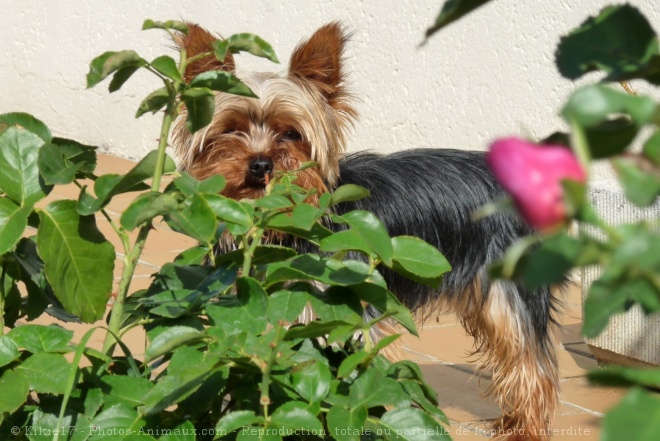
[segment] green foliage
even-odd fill
[[[660,50],[658,37],[648,21],[640,11],[629,4],[609,6],[561,39],[556,54],[556,63],[561,75],[574,80],[591,71],[602,71],[605,75],[601,83],[578,88],[560,112],[572,130],[570,134],[556,133],[544,142],[570,145],[586,169],[596,160],[610,161],[627,199],[634,205],[647,207],[657,203],[660,192],[660,137],[657,126],[660,122],[657,99],[631,94],[604,83],[643,79],[652,85],[660,86]],[[660,243],[657,217],[629,225],[612,226],[603,221],[585,196],[585,187],[565,184],[564,195],[567,212],[579,225],[578,233],[554,232],[524,239],[510,249],[503,261],[492,269],[492,275],[516,279],[531,287],[559,282],[574,269],[597,264],[602,270],[601,276],[592,283],[585,301],[583,331],[584,337],[596,337],[606,328],[612,316],[622,313],[637,305],[647,314],[657,314],[660,310]],[[656,424],[660,410],[660,402],[657,397],[639,388],[635,388],[604,417],[602,440],[636,439],[645,440],[658,439],[660,433]],[[640,385],[657,389],[660,384],[660,369],[634,369],[617,367],[591,373],[589,378],[596,383],[620,386]],[[438,20],[441,26],[468,12],[482,2],[447,1]],[[649,129],[653,134],[642,142],[642,152],[631,150],[631,143]]]
[[[108,52],[93,60],[87,77],[89,88],[111,77],[109,91],[117,91],[136,70],[146,69],[164,83],[143,101],[136,115],[165,109],[159,147],[124,175],[95,175],[96,149],[70,140],[52,138],[46,125],[26,114],[0,115],[0,313],[0,434],[10,430],[16,439],[126,440],[297,439],[361,439],[361,433],[378,438],[446,439],[446,419],[433,392],[412,362],[392,364],[380,354],[399,336],[374,341],[371,330],[384,319],[417,333],[411,313],[388,290],[379,271],[383,266],[434,287],[450,267],[438,250],[414,237],[389,237],[382,223],[370,213],[358,211],[333,216],[333,205],[369,195],[365,189],[350,185],[320,196],[318,206],[307,203],[312,193],[295,185],[295,172],[274,176],[263,199],[237,202],[221,195],[226,180],[218,175],[202,181],[177,171],[165,151],[169,130],[182,105],[186,104],[188,126],[193,132],[211,122],[217,92],[255,96],[238,78],[226,72],[208,72],[184,83],[185,55],[180,63],[165,55],[148,62],[133,51]],[[146,290],[133,291],[130,280],[154,221],[164,220],[171,229],[200,243],[162,267]],[[31,321],[46,312],[68,320],[96,322],[104,317],[113,289],[113,273],[117,252],[124,256],[122,273],[106,325],[92,327],[78,343],[72,343],[72,332],[56,325],[17,324],[18,319]],[[244,51],[276,61],[272,47],[252,34],[238,34],[214,45],[217,56]],[[294,248],[268,243],[279,230],[321,246],[320,254],[299,254]],[[140,325],[146,334],[143,358],[135,357],[121,340],[126,331]],[[73,183],[81,189],[77,200],[58,200],[35,207],[55,186]],[[118,221],[104,211],[113,197],[127,193],[138,193]],[[96,216],[107,218],[123,248],[117,251],[97,227]],[[185,23],[146,21],[143,28],[187,33]],[[93,334],[106,334],[102,352],[87,346]],[[371,304],[382,315],[365,323],[363,309]],[[336,235],[323,225],[332,220],[347,227]],[[164,173],[175,177],[163,190],[160,184]],[[29,227],[37,230],[34,238],[24,238]],[[234,251],[217,254],[219,243]],[[297,323],[304,310],[309,321]]]

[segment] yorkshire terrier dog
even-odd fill
[[[181,168],[201,180],[215,174],[224,175],[228,184],[222,194],[237,199],[262,197],[268,179],[274,172],[296,170],[303,162],[314,161],[319,165],[299,172],[296,183],[305,188],[316,188],[319,194],[348,183],[364,186],[372,193],[367,199],[340,204],[339,213],[359,209],[371,211],[384,222],[391,236],[406,235],[417,236],[438,248],[451,263],[453,270],[445,276],[440,289],[434,290],[383,270],[389,287],[405,305],[422,317],[441,308],[455,310],[469,334],[475,338],[475,353],[481,356],[481,368],[492,373],[492,382],[486,393],[493,394],[504,415],[496,424],[495,437],[509,440],[546,440],[547,429],[558,401],[558,367],[549,329],[557,302],[548,286],[532,290],[513,282],[489,279],[487,270],[517,238],[530,234],[532,230],[514,216],[500,214],[473,221],[471,215],[478,208],[503,196],[503,191],[486,167],[483,153],[441,149],[423,149],[404,151],[384,156],[374,153],[345,154],[347,134],[357,116],[352,96],[346,89],[342,58],[348,36],[339,24],[331,23],[322,27],[294,50],[287,74],[253,73],[239,76],[260,98],[249,98],[221,93],[216,96],[216,109],[211,125],[191,135],[185,128],[185,110],[176,123],[172,142]],[[186,48],[189,57],[209,51],[216,37],[196,25],[190,25],[189,34],[180,38],[178,44]],[[207,70],[236,70],[230,54],[222,63],[210,55],[189,66],[185,76],[187,81]]]

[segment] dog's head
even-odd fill
[[[274,172],[297,170],[303,162],[316,161],[319,167],[308,168],[299,173],[296,183],[305,189],[316,188],[321,192],[336,182],[339,172],[339,158],[344,151],[347,133],[357,114],[351,103],[351,95],[345,90],[342,57],[347,37],[339,24],[331,23],[320,28],[307,40],[298,45],[291,58],[289,69],[285,74],[265,73],[251,73],[238,75],[260,98],[252,98],[223,93],[217,94],[215,111],[211,125],[193,134],[188,133],[185,125],[186,113],[185,108],[174,125],[173,143],[181,168],[200,180],[215,174],[223,174],[228,183],[222,194],[235,199],[262,197],[267,180]],[[212,50],[211,45],[216,38],[197,25],[189,25],[189,34],[177,42],[186,49],[189,57]],[[209,55],[189,65],[185,75],[186,82],[207,70],[222,70],[235,71],[234,61],[230,55],[222,62]]]

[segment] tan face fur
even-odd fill
[[[347,38],[338,23],[330,23],[317,30],[312,37],[299,45],[292,55],[289,70],[285,75],[270,73],[256,73],[239,76],[259,98],[249,98],[223,93],[216,95],[216,110],[209,126],[191,135],[185,127],[185,109],[174,124],[173,143],[181,168],[200,180],[215,174],[222,174],[228,182],[223,194],[234,199],[262,197],[267,177],[250,171],[251,165],[260,160],[272,162],[272,173],[298,169],[303,162],[314,161],[320,165],[300,172],[296,183],[305,188],[317,188],[321,194],[337,181],[339,171],[338,162],[345,149],[346,134],[357,114],[350,102],[351,97],[345,90],[342,69],[342,54]],[[216,39],[211,34],[195,25],[190,25],[190,33],[177,42],[187,49],[189,58],[201,52],[211,51],[211,43]],[[185,76],[187,81],[202,72],[214,69],[236,71],[231,55],[221,63],[210,55],[189,66]]]

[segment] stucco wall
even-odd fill
[[[168,50],[170,44],[161,31],[140,31],[143,19],[187,19],[227,36],[236,32],[255,32],[272,43],[284,65],[274,66],[241,56],[239,66],[255,66],[261,69],[284,69],[295,43],[329,20],[342,20],[354,34],[348,52],[347,67],[361,116],[350,145],[351,150],[375,149],[383,152],[415,147],[448,147],[466,149],[485,149],[491,138],[512,134],[542,136],[564,127],[556,113],[575,85],[561,78],[554,67],[554,51],[559,38],[610,1],[598,0],[497,0],[436,35],[425,47],[418,48],[425,28],[430,25],[440,8],[441,0],[389,0],[277,1],[261,2],[253,0],[193,1],[148,1],[0,0],[1,84],[0,112],[29,111],[45,121],[57,134],[102,147],[116,155],[137,159],[155,147],[160,117],[148,115],[136,121],[133,116],[140,100],[160,83],[144,73],[131,80],[120,92],[110,95],[105,84],[92,90],[84,90],[89,60],[107,50],[136,49],[144,58],[152,58]],[[639,0],[631,1],[649,17],[656,29],[660,29],[660,3]],[[645,83],[635,83],[635,87],[644,92]]]

